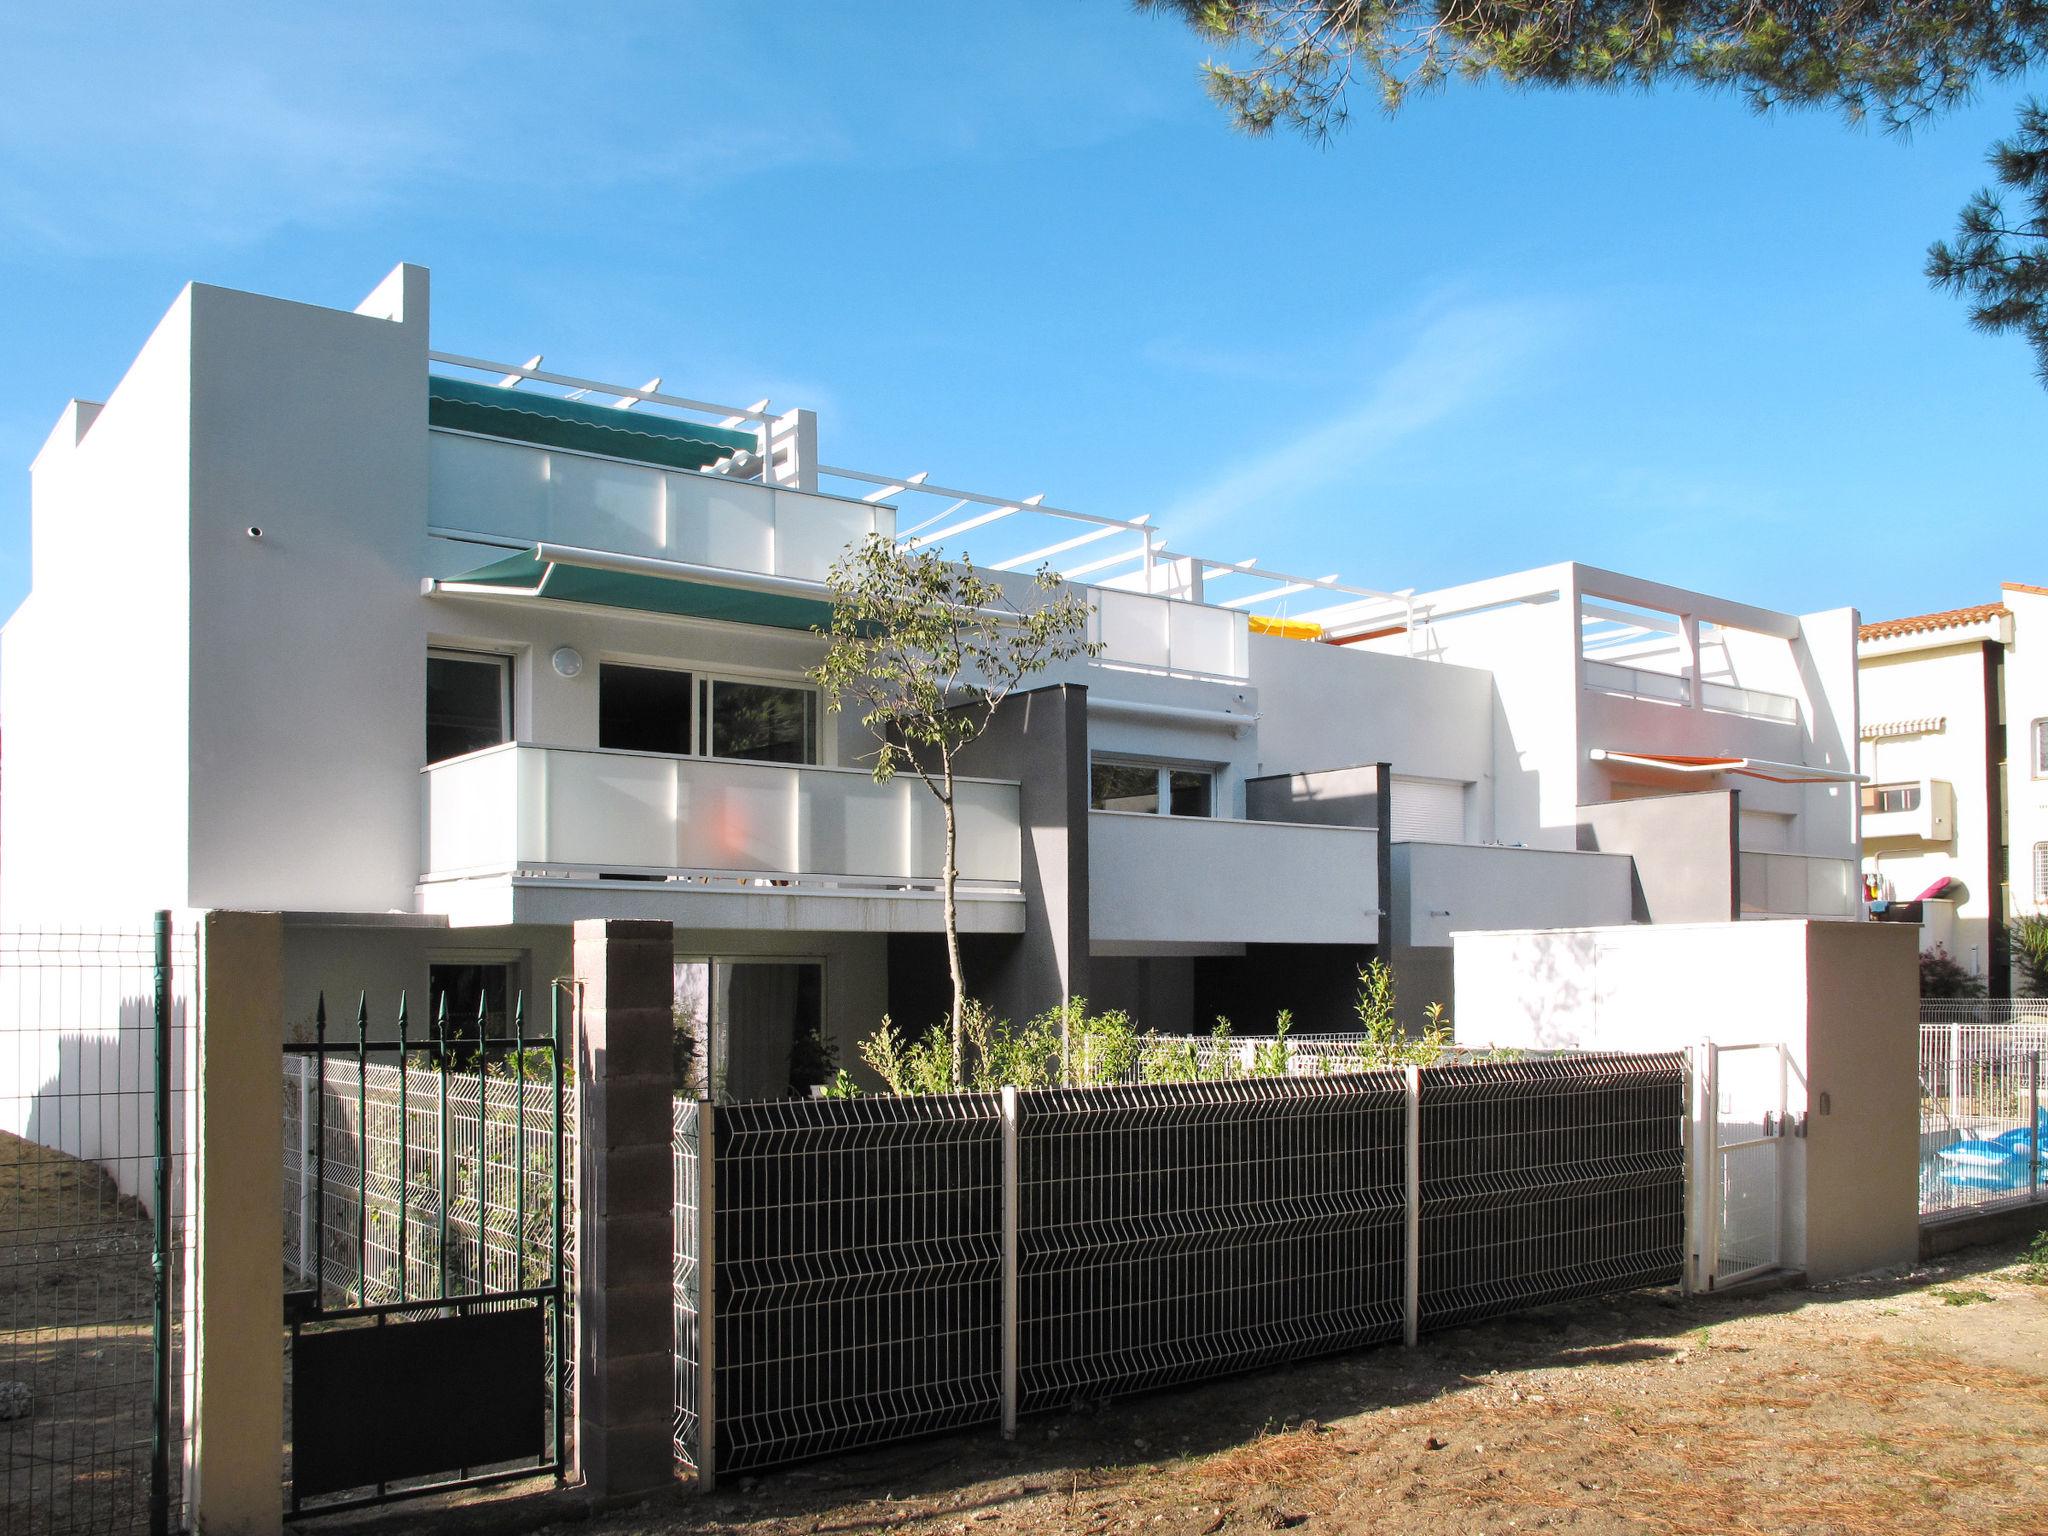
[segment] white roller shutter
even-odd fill
[[[1394,775],[1391,782],[1391,840],[1458,843],[1465,841],[1465,786],[1462,782]]]

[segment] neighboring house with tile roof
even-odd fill
[[[1920,923],[1923,949],[1940,942],[2001,997],[2011,989],[2004,926],[2012,916],[2048,911],[2048,588],[2007,581],[1996,602],[1868,623],[1859,629],[1860,765],[1869,781],[1862,791],[1864,866],[1867,881],[1888,908],[1875,915]],[[1946,878],[1951,884],[1925,901],[1917,900]]]

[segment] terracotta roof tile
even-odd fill
[[[1874,640],[1972,625],[2010,614],[2004,605],[1994,603],[1876,622],[1864,625],[1859,630],[1859,640]]]

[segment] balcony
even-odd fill
[[[422,888],[430,910],[450,910],[458,895],[442,887],[536,883],[610,889],[645,896],[715,893],[725,898],[820,893],[839,898],[913,895],[927,904],[942,880],[944,813],[922,782],[906,776],[878,785],[866,771],[508,743],[431,766],[423,773],[426,872]],[[960,895],[965,905],[986,898],[1016,904],[1020,883],[1019,788],[1014,782],[976,779],[958,781]],[[966,924],[1009,931],[1016,924],[1005,918]],[[502,921],[544,920],[522,908]],[[911,926],[936,926],[936,911]]]
[[[1371,944],[1378,938],[1377,829],[1091,810],[1088,854],[1091,939],[1099,951],[1142,953],[1151,947],[1281,942]]]
[[[1086,594],[1092,608],[1087,639],[1102,646],[1097,664],[1185,676],[1240,680],[1248,675],[1248,621],[1241,611],[1181,599],[1096,587]]]
[[[1796,853],[1742,850],[1738,855],[1738,885],[1741,916],[1748,917],[1800,917],[1848,919],[1861,917],[1861,882],[1857,863],[1846,859]]]
[[[1660,703],[1684,705],[1691,703],[1694,682],[1691,675],[1627,666],[1587,658],[1584,662],[1584,686],[1590,691]],[[1799,701],[1788,695],[1703,679],[1699,684],[1700,707],[1706,711],[1777,723],[1797,723]]]
[[[1393,938],[1396,944],[1425,947],[1449,946],[1454,932],[1621,925],[1633,921],[1633,859],[1624,854],[1444,843],[1400,842],[1392,847]]]
[[[438,531],[480,534],[534,545],[546,543],[808,582],[822,582],[833,560],[871,533],[894,536],[895,513],[890,507],[738,479],[437,430],[430,434],[429,524]]]
[[[1861,791],[1862,829],[1865,840],[1898,839],[1947,844],[1954,836],[1954,793],[1952,783],[1943,780],[1923,779],[1896,783],[1865,785]]]

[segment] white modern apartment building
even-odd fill
[[[1923,950],[1941,944],[1997,997],[2009,995],[2010,979],[2005,928],[2009,918],[2048,911],[2048,588],[2007,582],[1995,603],[1871,623],[1860,630],[1861,748],[1865,876],[1880,918],[1919,924]]]
[[[845,1058],[886,1012],[915,1027],[943,1011],[937,807],[915,781],[872,782],[858,725],[825,712],[804,674],[821,655],[825,568],[848,544],[878,532],[1024,576],[1043,559],[1084,585],[1102,654],[1046,676],[1006,705],[963,793],[963,924],[971,987],[1016,1017],[1080,994],[1164,1030],[1204,1029],[1219,1012],[1254,1030],[1288,1007],[1302,1028],[1342,1028],[1361,961],[1391,956],[1410,1011],[1450,995],[1450,934],[1470,929],[1799,915],[1857,918],[1856,615],[1785,615],[1569,563],[1433,594],[1376,591],[1178,552],[1153,525],[826,464],[811,412],[725,405],[434,349],[426,271],[402,265],[354,311],[188,286],[104,401],[67,406],[33,467],[33,589],[0,638],[0,928],[101,921],[161,906],[284,910],[291,1024],[309,1021],[316,997],[447,999],[457,1018],[546,994],[577,918],[661,917],[675,925],[679,1000],[710,1017],[715,1076],[735,1095],[780,1092],[795,1039],[820,1030]]]

